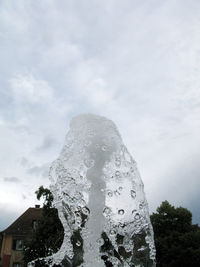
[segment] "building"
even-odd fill
[[[42,215],[42,207],[41,209],[39,205],[36,205],[35,208],[30,208],[25,211],[19,218],[6,229],[0,233],[0,267],[22,267],[24,266],[23,257],[23,244],[24,240],[28,237],[35,228],[39,220],[41,219]]]

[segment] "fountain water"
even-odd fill
[[[51,188],[54,198],[54,205],[58,210],[59,216],[65,230],[63,243],[59,251],[51,257],[45,259],[47,266],[100,267],[108,266],[109,267],[127,267],[125,266],[151,267],[155,266],[155,251],[152,227],[150,221],[147,203],[143,189],[143,185],[137,168],[136,163],[124,145],[117,129],[113,122],[103,117],[90,114],[85,114],[73,118],[71,122],[64,146],[58,159],[54,161],[50,169]],[[28,266],[35,266],[33,262]]]

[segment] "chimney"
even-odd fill
[[[35,205],[35,208],[38,209],[40,208],[40,205]]]

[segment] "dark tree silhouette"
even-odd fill
[[[185,208],[180,207],[176,208],[174,206],[170,205],[168,201],[164,201],[157,209],[157,212],[151,215],[151,221],[153,226],[155,242],[157,253],[156,260],[157,258],[157,267],[200,267],[200,229],[198,225],[192,225],[192,213]]]

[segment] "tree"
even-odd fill
[[[153,226],[154,232],[155,243],[157,254],[157,267],[186,267],[190,266],[195,267],[200,267],[200,229],[198,225],[192,225],[192,215],[190,211],[185,208],[180,207],[176,208],[174,206],[170,205],[168,201],[164,201],[157,209],[157,212],[151,215],[151,221]]]
[[[35,192],[38,200],[40,200],[42,196],[44,200],[43,207],[43,216],[41,220],[35,230],[25,243],[24,257],[25,265],[29,262],[33,260],[41,257],[45,257],[57,252],[61,245],[63,240],[64,232],[63,227],[60,221],[58,216],[57,209],[53,208],[52,204],[53,200],[53,196],[50,190],[41,186],[40,186],[38,190]],[[38,262],[38,266],[40,266],[39,264]],[[45,265],[40,265],[43,266]]]

